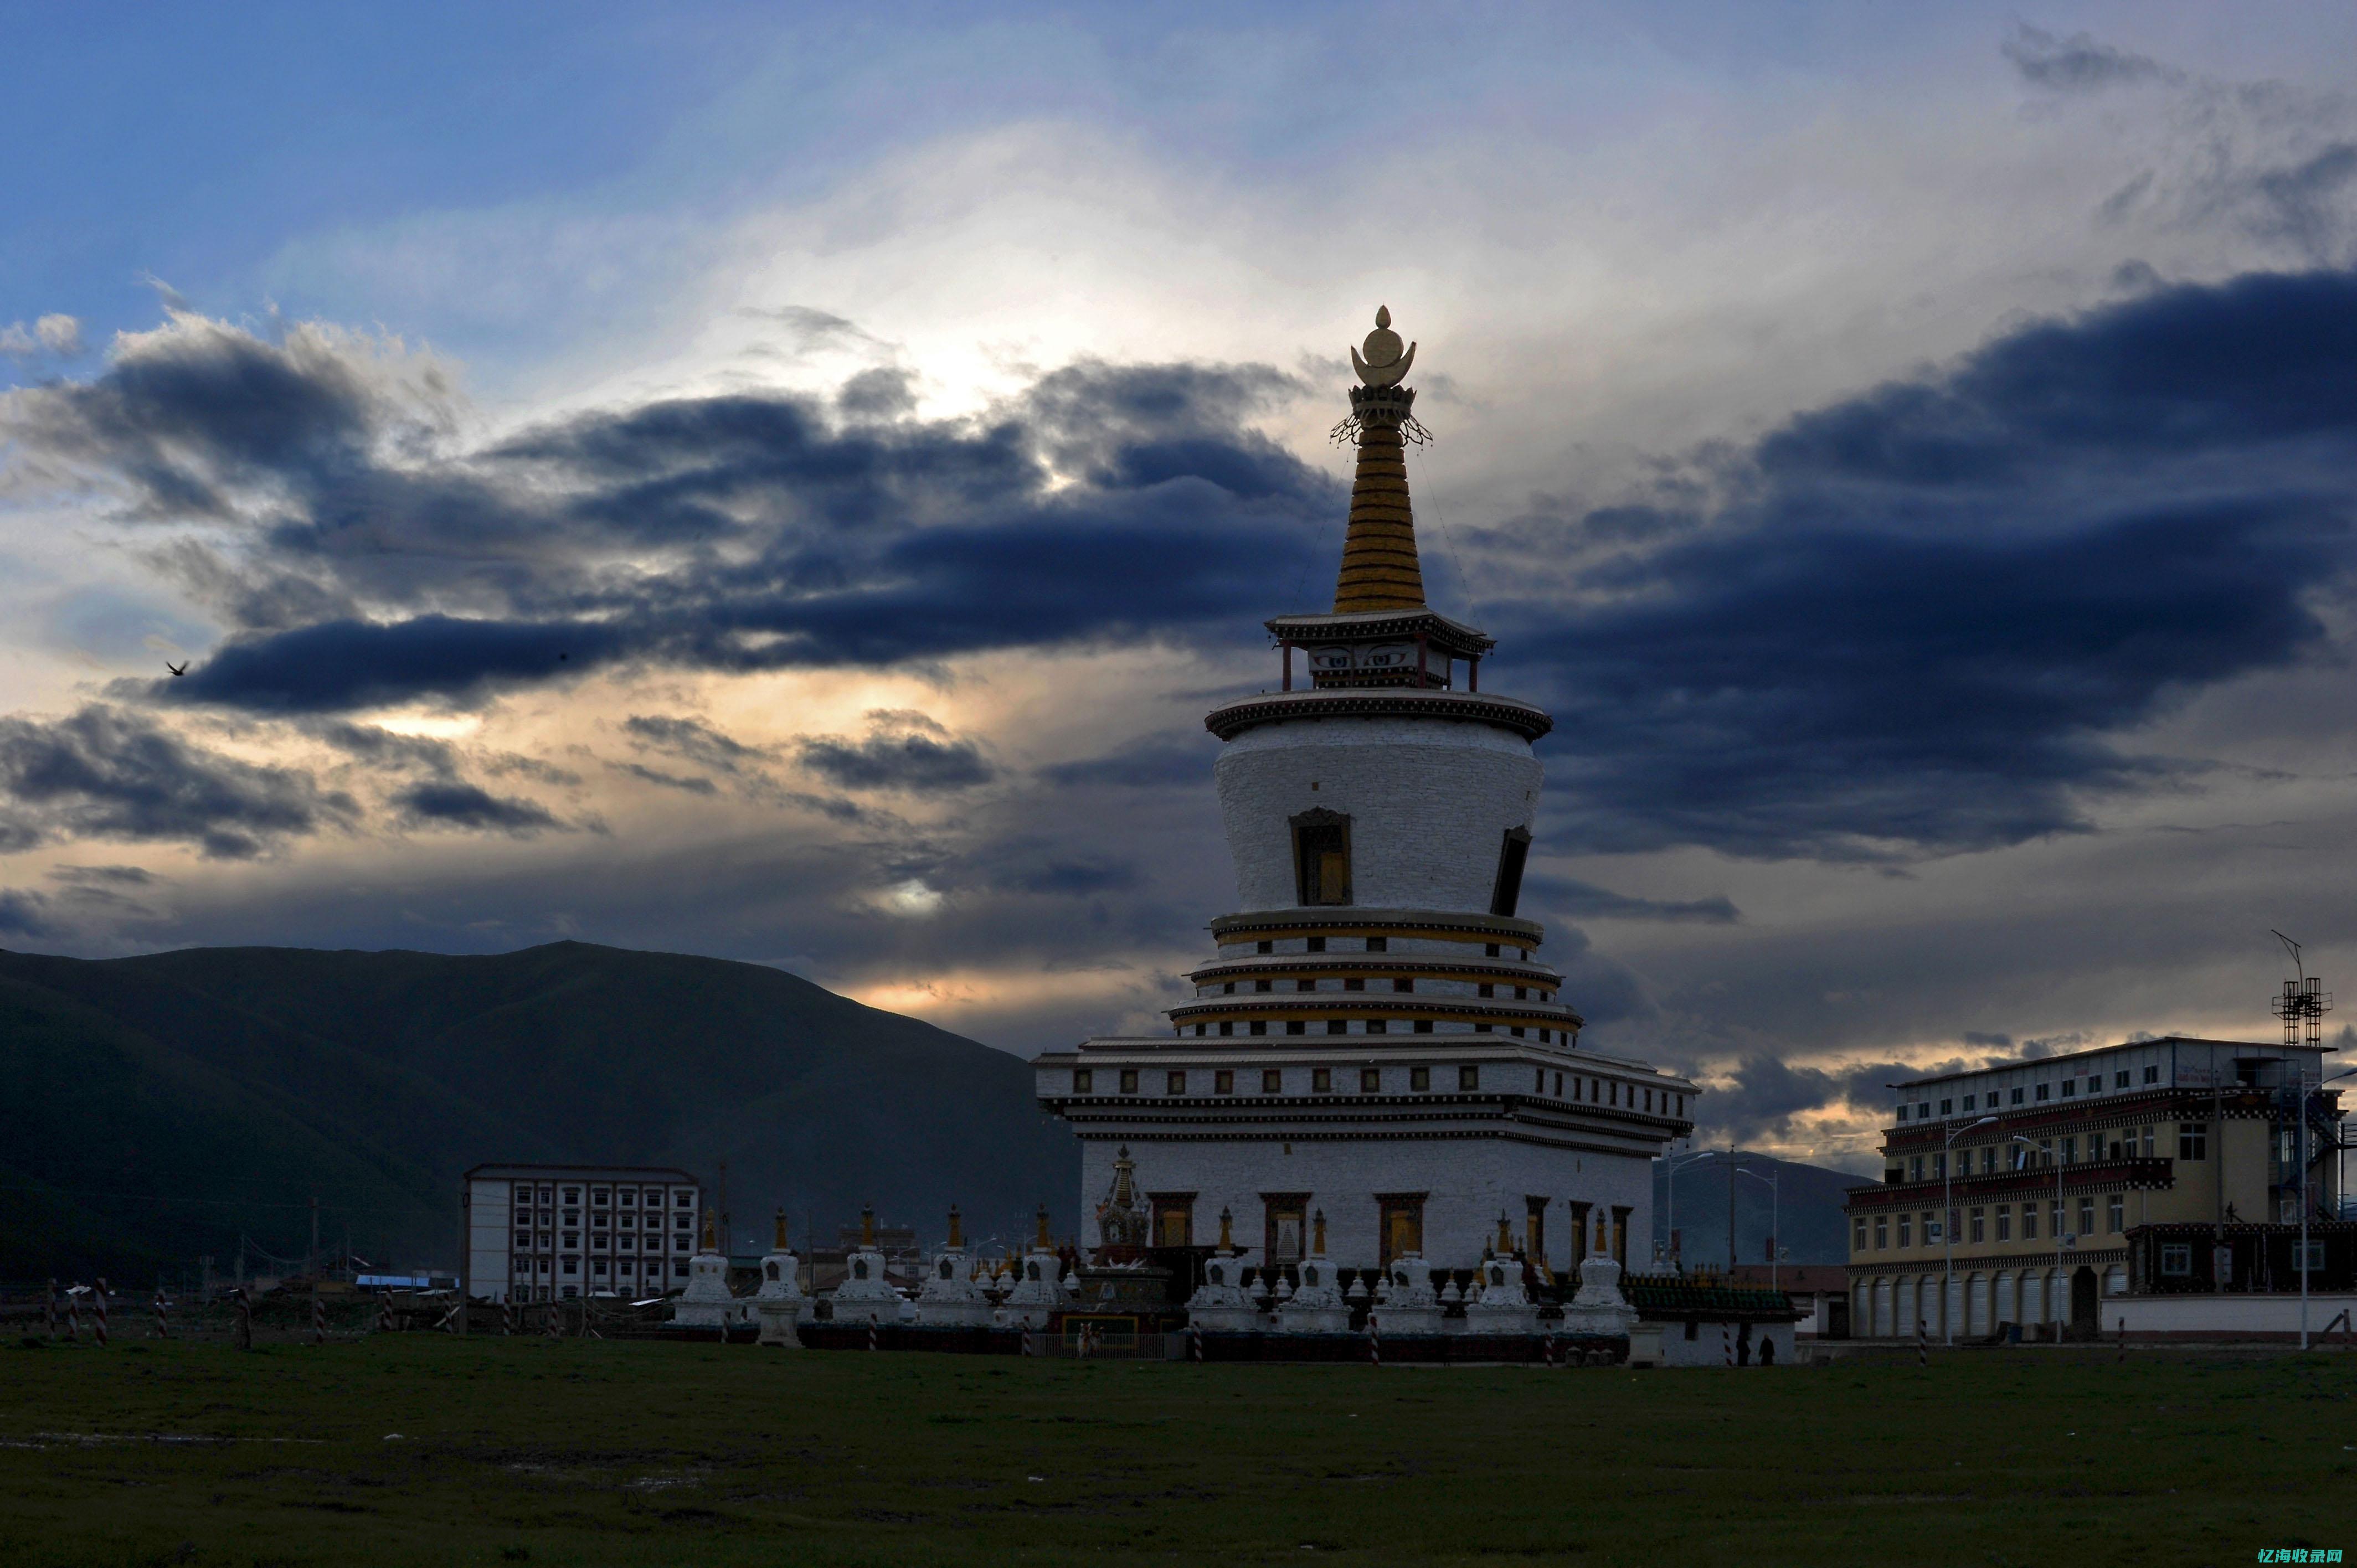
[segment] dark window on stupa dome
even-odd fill
[[[1505,831],[1490,912],[1493,915],[1511,917],[1516,913],[1531,837],[1527,829],[1516,827]]]
[[[1347,905],[1351,901],[1349,819],[1346,815],[1320,809],[1292,817],[1298,901],[1302,906]]]

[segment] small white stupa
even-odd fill
[[[751,1305],[760,1325],[759,1343],[790,1348],[802,1348],[796,1327],[809,1311],[810,1304],[799,1283],[799,1258],[790,1250],[785,1212],[781,1207],[776,1213],[772,1251],[761,1261],[762,1280]]]
[[[1350,1329],[1350,1308],[1337,1283],[1337,1272],[1326,1256],[1326,1226],[1322,1208],[1314,1212],[1311,1253],[1297,1266],[1300,1283],[1277,1310],[1280,1331],[1289,1333],[1347,1333]]]
[[[727,1261],[716,1240],[715,1210],[708,1206],[705,1210],[700,1251],[691,1259],[689,1286],[674,1304],[672,1320],[676,1326],[725,1331],[727,1326],[745,1320],[745,1307],[735,1300],[727,1283]]]
[[[949,1212],[948,1244],[932,1258],[915,1304],[916,1322],[924,1326],[983,1326],[992,1323],[993,1306],[974,1277],[974,1269],[963,1242],[961,1211],[953,1206]]]
[[[1018,1262],[1018,1277],[996,1314],[997,1326],[1032,1330],[1047,1328],[1051,1314],[1067,1308],[1071,1301],[1061,1276],[1061,1264],[1049,1239],[1048,1211],[1044,1206],[1038,1212],[1036,1242]]]
[[[1221,1231],[1218,1248],[1204,1262],[1204,1280],[1186,1303],[1189,1326],[1208,1331],[1251,1331],[1261,1326],[1261,1313],[1240,1285],[1243,1268],[1232,1238],[1232,1213],[1224,1208],[1220,1215]]]
[[[1506,1219],[1501,1215],[1496,1247],[1478,1270],[1479,1293],[1466,1304],[1465,1331],[1473,1334],[1500,1335],[1535,1335],[1538,1310],[1523,1284],[1523,1263],[1512,1255],[1511,1235]]]
[[[886,1279],[886,1258],[877,1244],[875,1219],[872,1205],[862,1208],[860,1245],[847,1259],[847,1273],[832,1295],[832,1320],[837,1324],[876,1322],[882,1325],[898,1324],[901,1319],[902,1296]]]
[[[1564,1313],[1564,1328],[1566,1333],[1615,1336],[1630,1334],[1639,1319],[1620,1288],[1621,1266],[1610,1256],[1596,1255],[1585,1259],[1579,1266],[1580,1285]]]
[[[1423,1335],[1442,1333],[1443,1306],[1430,1282],[1430,1269],[1420,1254],[1408,1253],[1394,1258],[1386,1268],[1372,1311],[1380,1333],[1387,1335]]]

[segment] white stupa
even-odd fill
[[[1326,1224],[1322,1209],[1315,1212],[1310,1255],[1297,1265],[1298,1285],[1277,1310],[1278,1327],[1286,1333],[1347,1333],[1351,1328],[1351,1307],[1339,1286],[1337,1270],[1326,1256]]]
[[[1043,1206],[1038,1212],[1035,1245],[1018,1261],[1017,1281],[1005,1296],[995,1316],[996,1326],[1028,1330],[1046,1329],[1053,1314],[1069,1308],[1071,1297],[1062,1280],[1061,1262],[1050,1240],[1049,1213]]]
[[[1223,1209],[1221,1216],[1221,1236],[1217,1249],[1204,1262],[1204,1279],[1186,1303],[1189,1326],[1208,1331],[1250,1331],[1263,1326],[1263,1313],[1240,1285],[1244,1267],[1232,1242],[1231,1213]]]
[[[974,1266],[964,1247],[961,1212],[953,1206],[949,1212],[948,1243],[931,1261],[915,1305],[915,1319],[921,1326],[987,1326],[993,1320],[994,1307],[974,1277]]]
[[[1282,657],[1281,685],[1221,704],[1205,724],[1225,745],[1213,774],[1238,892],[1234,910],[1210,922],[1216,950],[1191,973],[1167,1035],[1096,1038],[1034,1058],[1037,1096],[1082,1139],[1082,1203],[1107,1190],[1119,1149],[1129,1150],[1156,1247],[1195,1244],[1200,1216],[1233,1211],[1250,1265],[1281,1269],[1305,1261],[1312,1210],[1327,1213],[1335,1259],[1355,1268],[1413,1254],[1449,1268],[1474,1265],[1501,1208],[1529,1222],[1533,1259],[1562,1273],[1586,1257],[1592,1217],[1616,1256],[1652,1230],[1652,1159],[1690,1129],[1694,1084],[1640,1062],[1582,1048],[1582,1020],[1542,952],[1545,930],[1518,911],[1544,771],[1532,747],[1554,725],[1540,708],[1480,685],[1492,639],[1426,604],[1408,489],[1405,447],[1424,438],[1405,379],[1415,356],[1383,312],[1362,347],[1349,415],[1336,434],[1357,446],[1349,521],[1332,609],[1280,615],[1265,623]]]
[[[708,1207],[705,1209],[700,1251],[691,1258],[689,1285],[673,1305],[672,1322],[680,1326],[725,1330],[728,1326],[746,1320],[747,1306],[735,1299],[727,1284],[727,1261],[716,1240],[715,1210]]]
[[[877,1248],[873,1208],[863,1207],[860,1246],[846,1258],[847,1273],[831,1296],[832,1321],[837,1324],[874,1322],[888,1326],[901,1322],[903,1299],[900,1292],[888,1282],[885,1254]]]
[[[1478,1293],[1466,1302],[1464,1327],[1469,1334],[1530,1336],[1537,1331],[1538,1311],[1524,1284],[1523,1262],[1513,1255],[1507,1220],[1500,1217],[1494,1251],[1477,1272]]]
[[[1411,1253],[1394,1258],[1386,1268],[1372,1311],[1381,1334],[1404,1336],[1442,1333],[1443,1311],[1440,1298],[1430,1283],[1430,1270],[1422,1256]]]
[[[1621,1268],[1609,1257],[1590,1257],[1580,1267],[1580,1283],[1571,1302],[1564,1309],[1564,1332],[1615,1336],[1630,1334],[1639,1318],[1620,1289]]]
[[[802,1348],[796,1326],[810,1313],[811,1302],[802,1290],[799,1280],[800,1259],[790,1249],[785,1212],[781,1207],[776,1213],[772,1251],[762,1259],[760,1283],[752,1301],[752,1308],[760,1324],[759,1343],[790,1348]]]

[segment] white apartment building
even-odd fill
[[[588,1295],[650,1296],[685,1287],[703,1219],[700,1189],[691,1174],[673,1168],[484,1164],[467,1172],[462,1179],[466,1237],[460,1289],[470,1299],[542,1303]]]

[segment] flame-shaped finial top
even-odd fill
[[[774,1250],[782,1252],[789,1249],[787,1220],[785,1210],[780,1207],[776,1210],[774,1224]]]
[[[1399,335],[1391,330],[1391,317],[1386,306],[1380,306],[1375,319],[1375,329],[1365,338],[1362,348],[1351,350],[1353,365],[1362,382],[1369,387],[1390,387],[1397,384],[1406,375],[1415,357],[1415,344],[1410,343],[1404,346]]]

